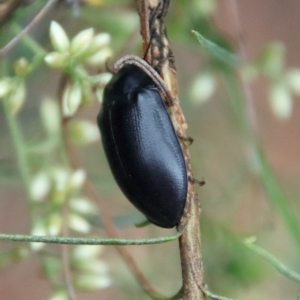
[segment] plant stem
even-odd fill
[[[4,241],[25,242],[50,243],[60,244],[75,245],[148,245],[152,244],[165,243],[177,239],[182,233],[178,233],[172,236],[159,237],[155,238],[147,238],[143,239],[143,238],[130,239],[110,238],[83,238],[69,237],[47,236],[41,236],[10,234],[0,234],[0,240]]]
[[[15,148],[18,162],[18,165],[20,172],[24,185],[27,195],[29,199],[31,198],[30,191],[30,184],[31,180],[30,173],[27,162],[27,159],[26,148],[23,141],[22,135],[19,128],[15,115],[12,114],[9,110],[7,100],[6,102],[4,98],[3,102],[4,110],[8,125],[11,135]]]

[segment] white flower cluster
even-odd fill
[[[70,64],[79,63],[86,63],[92,66],[100,66],[113,54],[108,46],[110,42],[110,36],[106,33],[102,33],[95,35],[93,28],[86,29],[80,32],[70,41],[65,31],[60,24],[52,20],[50,28],[50,38],[55,51],[46,55],[45,60],[48,65],[55,68],[63,68]]]
[[[77,34],[74,38],[70,40],[62,26],[53,20],[50,27],[50,38],[55,52],[48,53],[45,57],[45,61],[50,67],[62,69],[69,74],[73,81],[66,86],[63,95],[62,109],[64,116],[69,117],[75,114],[80,106],[86,104],[90,104],[92,100],[92,88],[95,88],[97,97],[102,101],[102,91],[104,86],[111,79],[111,74],[106,72],[100,74],[92,77],[87,74],[83,66],[84,65],[98,68],[104,65],[107,60],[112,56],[112,52],[109,47],[110,41],[110,35],[107,33],[102,33],[95,35],[94,29],[91,28],[83,30]]]

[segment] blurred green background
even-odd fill
[[[282,189],[287,206],[299,221],[300,169],[300,116],[299,95],[287,100],[292,106],[291,113],[283,118],[275,114],[269,95],[273,83],[279,79],[270,77],[263,72],[249,83],[253,96],[253,105],[256,116],[256,137],[260,140],[273,173],[278,182],[274,188],[275,194],[272,202],[267,196],[261,180],[262,169],[253,152],[253,142],[243,127],[249,108],[247,100],[243,115],[237,102],[232,101],[242,90],[238,75],[204,51],[190,31],[196,30],[209,40],[235,53],[237,49],[237,38],[244,43],[249,61],[258,62],[263,48],[275,41],[281,41],[286,49],[282,57],[278,54],[282,73],[292,68],[299,68],[300,39],[298,35],[300,3],[293,0],[237,1],[242,29],[238,34],[229,1],[196,0],[192,1],[172,1],[166,22],[177,65],[181,104],[188,124],[188,133],[195,141],[190,147],[195,177],[206,181],[206,185],[198,189],[202,210],[201,221],[206,283],[216,293],[237,299],[275,300],[296,299],[299,292],[299,286],[281,275],[265,261],[242,245],[243,238],[253,235],[257,236],[259,244],[295,270],[300,272],[299,245],[296,240],[297,232],[293,234],[282,217],[283,209],[274,198],[279,195],[278,188]],[[62,2],[48,13],[39,24],[31,30],[31,38],[48,51],[52,51],[48,33],[51,20],[55,20],[63,26],[70,37],[85,28],[94,27],[97,32],[107,32],[111,34],[111,46],[114,56],[110,63],[127,54],[136,54],[142,56],[138,19],[133,1],[98,1],[81,4]],[[149,237],[166,235],[171,233],[152,225],[143,229],[135,229],[132,222],[143,219],[119,191],[108,168],[100,142],[76,148],[90,179],[95,183],[99,195],[106,200],[109,210],[119,228],[121,237]],[[29,233],[30,229],[27,200],[19,172],[14,147],[4,114],[2,104],[0,107],[0,233]],[[51,294],[51,286],[42,271],[39,254],[34,254],[19,262],[2,263],[0,275],[0,298],[12,300],[25,299],[48,299]],[[146,246],[131,246],[130,251],[147,277],[162,294],[171,295],[180,288],[181,277],[178,247],[177,241],[166,244]],[[34,142],[45,134],[39,117],[40,103],[45,96],[56,96],[60,71],[50,69],[42,62],[36,70],[26,78],[27,98],[17,118],[27,142]],[[148,299],[138,285],[122,259],[111,245],[103,250],[102,259],[108,263],[112,284],[109,288],[88,293],[78,292],[78,299]],[[18,27],[23,28],[43,5],[44,1],[29,1],[18,9],[12,20],[3,25],[0,35],[1,47],[13,37]],[[20,57],[33,58],[32,50],[21,40],[10,52],[0,59],[2,76],[11,76],[13,62]],[[95,101],[92,105],[82,110],[79,115],[94,122],[100,106],[99,102]],[[207,96],[203,98],[194,83],[208,73],[207,81],[197,81],[208,89]],[[15,248],[19,245],[1,241],[0,249],[3,253]],[[5,12],[5,3],[0,5],[1,13]],[[247,99],[243,95],[239,101]],[[38,162],[32,161],[33,166]]]

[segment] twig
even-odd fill
[[[45,5],[39,12],[25,28],[18,34],[8,43],[2,48],[0,50],[0,57],[4,55],[15,46],[22,37],[26,34],[36,25],[40,22],[45,15],[58,0],[49,0]]]
[[[186,131],[187,125],[179,104],[177,83],[174,57],[167,38],[165,25],[163,19],[167,12],[170,0],[162,0],[158,1],[150,0],[141,0],[140,9],[141,25],[147,24],[148,28],[142,28],[141,33],[143,38],[144,44],[150,42],[149,51],[146,57],[152,66],[160,75],[164,80],[169,89],[173,95],[173,105],[168,107],[169,112],[178,136],[186,137]],[[204,285],[204,274],[202,258],[200,224],[199,216],[201,210],[197,195],[195,191],[194,183],[189,181],[188,186],[187,204],[179,228],[185,227],[185,230],[179,241],[182,268],[183,288],[183,299],[188,300],[196,299],[201,300],[205,299],[205,295],[201,289]],[[186,144],[181,142],[182,149],[187,163],[188,176],[193,177],[189,150]],[[149,33],[151,33],[151,38],[149,42]],[[151,19],[154,14],[156,19]],[[156,13],[159,9],[159,14]]]
[[[9,3],[7,8],[5,8],[5,13],[1,16],[0,23],[0,28],[8,21],[16,9],[21,5],[22,5],[23,1],[24,0],[14,0]]]

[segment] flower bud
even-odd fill
[[[54,21],[52,21],[50,27],[50,37],[52,45],[57,52],[65,53],[69,51],[70,43],[67,35],[65,31],[60,24]]]
[[[62,168],[57,167],[52,170],[52,176],[54,183],[54,188],[53,193],[51,198],[53,203],[57,205],[61,205],[65,202],[67,195],[67,187],[69,175],[68,171]]]
[[[52,52],[48,54],[47,54],[44,59],[45,61],[50,67],[55,68],[62,68],[66,65],[67,61],[67,57],[64,53],[56,52]]]
[[[69,176],[68,185],[68,189],[71,190],[71,191],[80,189],[83,185],[86,179],[86,173],[83,169],[79,169],[75,171]]]
[[[93,82],[99,86],[104,87],[109,81],[112,77],[112,74],[107,72],[103,72],[105,73],[102,73],[93,77]]]
[[[199,1],[195,1],[194,4],[195,7],[194,8],[198,15],[200,14],[202,16],[207,17],[211,15],[214,11],[217,5],[216,1],[214,0],[203,0]]]
[[[61,289],[62,290],[55,291],[52,295],[49,300],[67,300],[69,299],[68,294],[66,291]]]
[[[8,99],[8,105],[9,109],[12,114],[16,114],[21,108],[25,100],[26,93],[25,84],[23,81],[17,85],[10,95],[10,96]]]
[[[107,264],[103,261],[98,259],[97,260],[93,259],[88,259],[90,260],[81,260],[80,263],[76,264],[77,269],[86,273],[92,274],[103,275],[103,276],[108,274],[108,268]]]
[[[73,119],[69,124],[70,135],[73,141],[79,145],[85,145],[99,140],[100,136],[99,130],[97,126],[93,123],[89,121],[85,120]]]
[[[46,130],[49,134],[53,134],[58,132],[60,128],[60,115],[59,108],[57,102],[49,98],[47,98],[42,101],[41,106],[41,118],[44,126]]]
[[[27,75],[30,69],[30,67],[28,61],[23,57],[19,59],[14,63],[14,67],[15,73],[17,76],[23,76]]]
[[[98,275],[78,275],[76,279],[75,280],[75,285],[80,289],[88,291],[91,291],[99,289],[103,289],[109,287],[111,284],[111,280],[108,276]]]
[[[50,180],[47,174],[43,172],[39,173],[35,176],[33,178],[30,185],[30,192],[31,198],[35,201],[40,201],[49,193],[51,186]]]
[[[40,221],[35,223],[33,228],[31,232],[31,235],[38,236],[44,236],[48,233],[46,231],[45,224],[42,222]],[[33,242],[31,244],[30,242],[31,249],[34,251],[38,251],[42,249],[45,245],[45,243],[41,243]]]
[[[97,35],[93,38],[93,39],[89,48],[87,55],[90,56],[94,54],[101,49],[108,46],[111,40],[111,38],[109,34],[107,33],[101,33]]]
[[[112,51],[108,48],[104,48],[100,50],[93,55],[89,57],[84,61],[91,66],[98,66],[104,64],[108,58],[112,56]]]
[[[70,202],[70,209],[75,212],[83,214],[94,214],[98,211],[97,210],[95,206],[89,199],[85,198],[72,198]]]
[[[280,119],[287,119],[291,116],[293,108],[293,102],[289,91],[285,85],[281,84],[276,84],[271,87],[270,94],[270,104],[274,114]]]
[[[77,57],[84,56],[88,51],[94,36],[94,32],[93,28],[88,28],[90,29],[86,29],[80,32],[72,39],[70,48],[70,52],[72,56]]]
[[[283,43],[279,42],[275,42],[269,45],[264,49],[260,58],[260,64],[265,73],[272,78],[277,75],[281,73],[282,68],[284,60],[284,55],[285,47]]]
[[[5,97],[11,92],[13,85],[13,80],[10,78],[4,78],[0,80],[0,99]]]
[[[99,102],[102,103],[103,99],[103,97],[104,89],[102,88],[97,88],[96,91],[96,95]]]
[[[69,228],[70,228],[75,231],[82,233],[89,233],[91,228],[90,229],[90,225],[87,221],[87,220],[80,216],[76,214],[72,213],[69,216],[69,220],[68,225],[69,223]]]
[[[287,83],[292,92],[296,94],[296,95],[300,95],[300,69],[292,69],[291,71],[290,69],[286,75]]]
[[[64,116],[71,116],[76,112],[79,107],[81,103],[82,97],[82,91],[81,86],[77,83],[74,84],[70,86],[67,86],[64,92],[63,99],[63,112]]]
[[[49,235],[53,236],[57,236],[60,232],[62,227],[62,218],[61,214],[57,213],[52,213],[49,217],[48,221],[48,225],[47,227]]]
[[[196,78],[192,84],[190,91],[190,95],[192,102],[201,104],[202,103],[206,102],[212,95],[215,89],[215,79],[213,75],[209,72],[205,72],[196,77]]]
[[[97,258],[102,252],[104,248],[102,245],[80,245],[75,247],[72,253],[72,259],[75,261],[86,261],[88,260]]]

